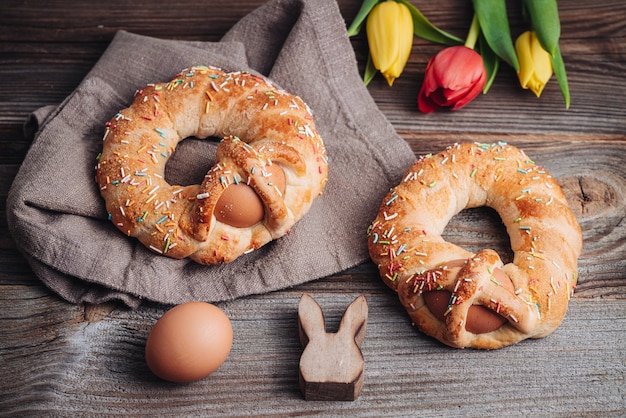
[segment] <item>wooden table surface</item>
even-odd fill
[[[553,78],[539,100],[519,87],[514,72],[504,67],[489,93],[460,111],[423,115],[415,107],[426,61],[442,47],[416,38],[411,59],[402,77],[391,88],[378,76],[368,88],[382,111],[416,154],[433,152],[460,140],[491,142],[501,139],[524,149],[537,162],[550,170],[562,186],[583,229],[584,247],[579,262],[579,283],[563,325],[551,336],[495,351],[460,350],[448,348],[416,331],[394,295],[381,282],[371,261],[336,275],[290,289],[219,304],[232,320],[236,340],[228,361],[209,378],[181,386],[156,379],[145,366],[143,350],[151,326],[168,307],[146,303],[134,311],[115,304],[77,306],[66,302],[42,286],[18,251],[6,225],[6,195],[30,145],[21,128],[28,114],[39,107],[60,102],[75,88],[104,51],[117,29],[168,39],[216,41],[238,20],[261,4],[263,0],[129,2],[121,0],[83,2],[75,0],[47,1],[4,0],[0,17],[0,251],[0,415],[14,416],[149,415],[279,415],[464,416],[534,415],[547,416],[617,416],[626,414],[626,151],[626,4],[622,0],[560,1],[562,31],[561,48],[567,67],[572,95],[572,107],[566,111],[556,82]],[[298,362],[302,350],[298,338],[296,312],[301,293],[308,292],[323,306],[329,330],[336,329],[341,313],[356,296],[365,295],[369,304],[368,330],[362,348],[365,359],[365,378],[362,394],[355,402],[313,402],[303,400],[298,387]],[[445,238],[475,251],[487,247],[510,253],[507,235],[494,212],[477,208],[457,215],[447,228]],[[471,20],[470,2],[444,1],[414,1],[435,24],[463,38]],[[338,4],[348,23],[359,9],[359,0],[342,0]],[[368,49],[362,34],[352,40],[362,70]],[[513,34],[522,31],[518,2],[509,2]]]

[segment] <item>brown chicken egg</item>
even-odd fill
[[[491,332],[501,327],[507,320],[502,316],[490,309],[481,305],[472,305],[468,310],[465,327],[467,331],[475,334],[479,334]],[[434,290],[423,293],[424,302],[433,315],[442,322],[445,322],[445,313],[447,310],[450,302],[451,292],[444,290]],[[496,268],[493,273],[494,279],[500,283],[507,289],[514,293],[514,287],[508,275],[500,269]],[[447,265],[452,268],[458,266],[454,261]]]
[[[176,382],[191,382],[205,377],[217,370],[226,360],[231,350],[233,339],[233,330],[229,319],[224,312],[214,305],[202,302],[190,302],[176,306],[168,311],[156,322],[151,331],[146,342],[145,353],[146,362],[150,370],[157,376],[165,380]]]
[[[215,206],[214,213],[217,220],[223,223],[239,228],[250,227],[263,219],[264,215],[264,206],[261,200],[253,188],[243,183],[229,185],[222,193]]]
[[[214,213],[217,220],[228,225],[239,228],[244,228],[249,227],[263,220],[265,212],[263,202],[253,188],[243,183],[230,184],[222,193],[215,206]],[[286,189],[286,183],[285,174],[282,168],[277,164],[270,164],[263,169],[268,183],[274,186],[283,195]]]

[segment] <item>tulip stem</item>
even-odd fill
[[[480,32],[480,25],[478,19],[478,15],[474,14],[470,28],[466,39],[464,45],[465,46],[471,49],[474,49]]]

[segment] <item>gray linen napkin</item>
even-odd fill
[[[62,297],[74,303],[119,300],[134,308],[144,299],[170,304],[194,300],[214,302],[281,289],[336,273],[368,260],[365,231],[376,213],[382,197],[414,159],[414,155],[377,108],[361,80],[342,17],[334,0],[272,0],[242,19],[217,43],[160,40],[120,31],[92,70],[63,104],[34,111],[25,128],[38,132],[11,189],[6,206],[11,235],[39,278]],[[287,235],[226,265],[202,266],[188,260],[176,260],[150,253],[136,240],[122,235],[109,221],[94,179],[95,159],[101,148],[104,123],[129,104],[135,91],[152,82],[169,80],[178,72],[193,65],[213,65],[229,71],[246,70],[264,74],[292,93],[301,96],[314,111],[317,127],[327,147],[330,169],[328,183],[323,195],[315,201],[310,211]],[[188,138],[180,144],[166,167],[166,179],[172,183],[199,182],[214,163],[215,142]]]

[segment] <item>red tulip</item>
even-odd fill
[[[430,113],[441,108],[449,108],[453,110],[458,110],[474,99],[482,90],[485,84],[487,77],[482,58],[477,52],[470,48],[463,46],[452,46],[444,49],[429,61],[425,73],[424,81],[418,97],[418,105],[421,112]]]

